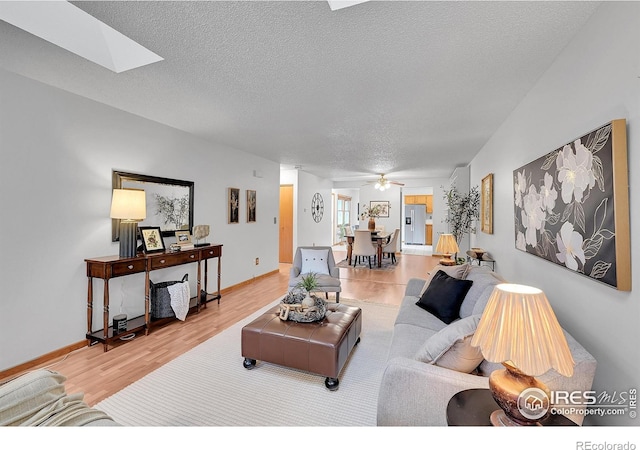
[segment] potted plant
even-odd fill
[[[310,273],[303,275],[300,281],[297,286],[302,289],[306,290],[306,297],[301,301],[302,305],[306,307],[310,307],[315,306],[315,300],[311,297],[310,293],[316,290],[318,286],[318,278],[316,273],[310,272]]]
[[[444,219],[450,226],[450,231],[454,236],[459,246],[464,235],[471,232],[475,232],[475,222],[479,219],[480,197],[478,186],[472,187],[469,192],[465,194],[458,191],[455,185],[451,185],[449,189],[445,190],[442,186],[444,193],[443,197],[448,208],[448,214]]]
[[[382,205],[377,205],[372,208],[365,206],[362,213],[360,215],[360,220],[364,220],[369,217],[368,228],[369,230],[374,231],[375,229],[375,219],[379,217],[382,212]]]

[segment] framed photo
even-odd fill
[[[247,223],[256,222],[256,190],[246,190],[247,200]]]
[[[160,227],[162,236],[167,237],[173,236],[176,231],[181,230],[191,232],[193,228],[194,206],[194,183],[190,181],[179,180],[117,171],[112,171],[112,189],[128,188],[144,190],[146,194],[146,202],[147,218],[139,222],[139,226]],[[119,219],[112,219],[112,241],[119,241]]]
[[[623,291],[631,291],[631,260],[626,119],[617,119],[575,139],[514,171],[514,205],[515,245],[517,249],[544,259],[566,269]]]
[[[228,188],[228,223],[239,223],[239,201],[240,189],[234,188]]]
[[[165,251],[165,247],[160,227],[146,226],[140,226],[139,229],[143,244],[143,248],[145,253],[149,253]]]
[[[493,174],[489,174],[482,179],[481,188],[481,231],[489,234],[493,234]]]
[[[177,231],[175,232],[176,242],[178,244],[191,244],[192,242],[192,238],[191,234],[187,231]]]
[[[369,209],[370,211],[377,207],[380,209],[380,213],[377,217],[384,218],[388,218],[389,216],[390,201],[370,201]]]

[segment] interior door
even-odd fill
[[[279,242],[279,262],[284,263],[293,263],[293,185],[280,185],[280,209],[279,213],[280,217]]]

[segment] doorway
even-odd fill
[[[280,200],[279,217],[280,222],[279,235],[279,263],[293,263],[293,199],[294,189],[293,185],[280,185]]]

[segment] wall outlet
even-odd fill
[[[255,259],[255,265],[259,265],[259,259],[257,256]]]

